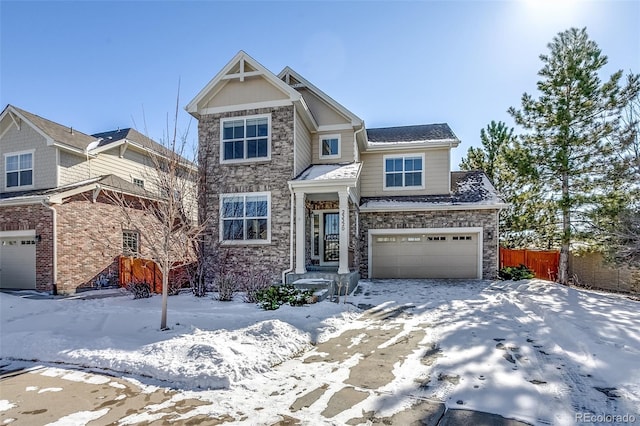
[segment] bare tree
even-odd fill
[[[198,183],[199,179],[198,168],[193,162],[186,159],[187,139],[188,132],[178,136],[177,122],[180,97],[176,97],[176,103],[173,130],[169,132],[160,145],[149,139],[143,142],[148,163],[146,180],[150,183],[146,196],[137,196],[127,195],[121,191],[111,193],[112,201],[120,206],[125,218],[126,226],[138,232],[145,245],[145,255],[158,264],[162,273],[162,300],[161,329],[167,329],[167,302],[169,290],[169,275],[172,270],[195,261],[199,252],[203,223],[198,220]],[[142,215],[132,213],[142,211]]]

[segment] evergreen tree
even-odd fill
[[[607,63],[607,59],[594,41],[590,40],[585,29],[572,28],[558,34],[548,46],[550,54],[539,56],[544,65],[538,74],[541,78],[536,85],[540,95],[537,99],[526,93],[521,97],[522,109],[509,108],[509,114],[528,132],[522,135],[523,145],[529,159],[529,164],[520,163],[520,171],[539,183],[541,190],[540,195],[551,210],[551,220],[560,219],[554,235],[560,242],[561,253],[558,280],[567,284],[569,247],[577,234],[586,230],[590,221],[589,213],[602,204],[610,191],[610,179],[616,144],[612,143],[611,136],[620,132],[620,119],[621,111],[638,90],[638,78],[631,78],[623,88],[620,84],[622,71],[615,72],[605,83],[601,81],[598,74]]]

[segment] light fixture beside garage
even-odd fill
[[[491,230],[487,230],[487,240],[491,241],[492,239],[493,241],[493,231]]]

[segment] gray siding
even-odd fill
[[[295,149],[296,147],[295,159],[296,163],[294,169],[294,176],[298,176],[303,171],[312,163],[312,156],[311,149],[312,145],[311,140],[311,134],[301,118],[299,112],[296,111],[295,135],[296,141]]]
[[[5,188],[5,154],[26,151],[34,150],[33,161],[34,172],[33,175],[33,188],[28,189],[44,189],[57,187],[56,148],[52,146],[47,146],[46,139],[26,123],[22,122],[21,129],[12,124],[0,140],[0,191],[6,192],[15,191],[21,191],[26,188],[21,187]]]

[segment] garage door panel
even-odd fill
[[[395,235],[375,235],[372,239],[372,278],[477,278],[479,260],[477,234],[454,234],[444,233],[436,235],[419,234]]]
[[[36,270],[35,266],[36,250],[35,240],[31,238],[14,238],[0,238],[0,288],[17,289],[35,289]]]

